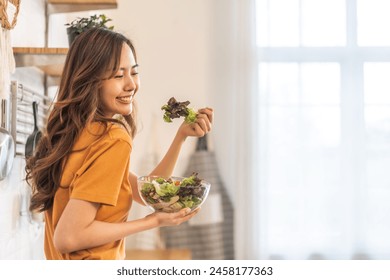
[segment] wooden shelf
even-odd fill
[[[49,65],[35,66],[42,70],[45,74],[54,77],[59,77],[62,75],[63,67],[65,65],[61,64],[51,64],[53,65]]]
[[[68,48],[41,48],[19,47],[14,47],[13,49],[16,65],[16,67],[36,67],[42,70],[46,74],[50,76],[57,77],[61,76],[63,68],[63,64],[65,60],[65,57],[68,51]]]
[[[65,13],[82,11],[89,10],[94,10],[117,9],[117,0],[47,0],[48,8],[48,14],[61,13]]]
[[[68,48],[58,48],[30,47],[13,47],[13,50],[14,54],[41,54],[54,55],[58,54],[62,55],[66,55],[68,51]]]

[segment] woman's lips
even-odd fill
[[[124,96],[115,98],[119,101],[119,102],[127,104],[130,104],[131,103],[133,99],[133,95],[128,95],[130,96]]]

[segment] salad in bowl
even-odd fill
[[[155,211],[171,213],[179,211],[184,208],[190,208],[192,211],[198,208],[203,204],[207,197],[210,189],[210,183],[207,182],[198,178],[197,173],[193,173],[190,177],[175,177],[173,176],[168,178],[159,176],[143,176],[138,178],[138,188],[141,198],[148,207]]]

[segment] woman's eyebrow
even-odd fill
[[[136,64],[131,67],[133,69],[139,66],[140,65]],[[125,67],[121,67],[121,68],[118,69],[122,71],[126,70],[126,68]]]

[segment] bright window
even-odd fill
[[[259,172],[262,184],[260,193],[264,202],[260,207],[259,221],[261,236],[259,249],[263,258],[301,259],[310,258],[339,259],[369,258],[374,259],[390,258],[390,147],[390,0],[257,0],[257,33],[259,85],[259,123],[260,147]]]

